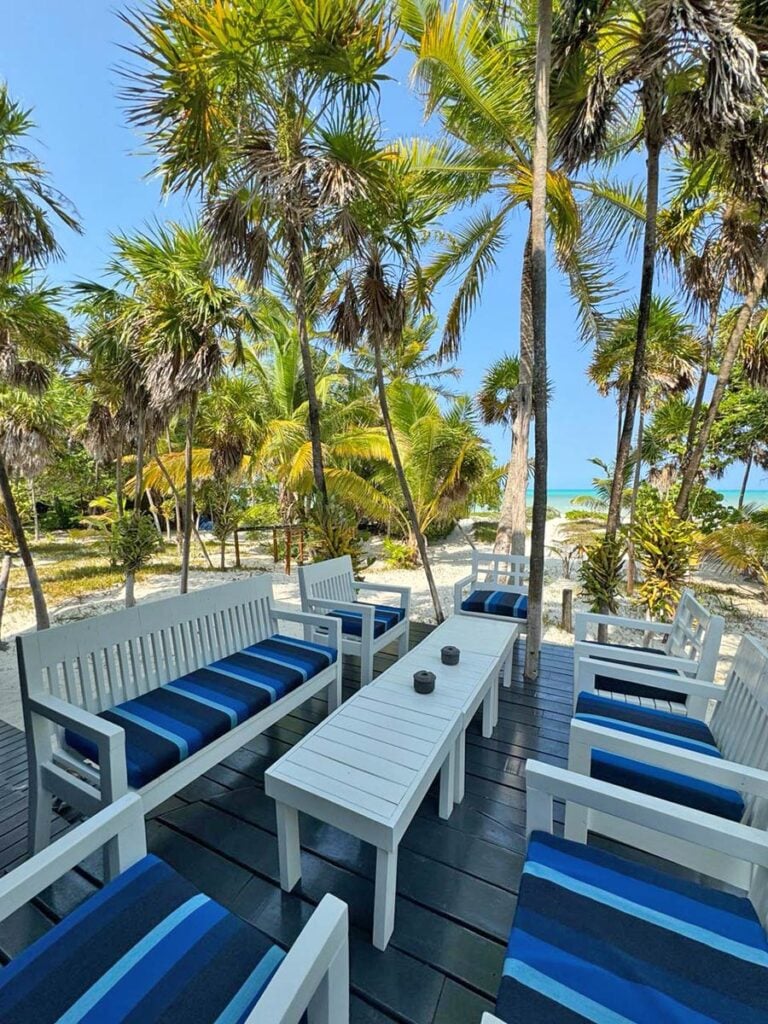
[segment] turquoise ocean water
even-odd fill
[[[581,495],[592,494],[590,487],[582,489],[554,489],[548,492],[548,505],[563,512],[573,508],[572,499]],[[747,490],[745,497],[745,502],[760,507],[768,506],[768,490]],[[715,489],[723,496],[726,503],[735,506],[737,505],[739,494],[738,490]],[[533,497],[532,490],[528,491],[528,504],[532,502]]]

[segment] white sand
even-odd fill
[[[742,633],[749,632],[768,642],[767,610],[755,587],[725,579],[717,579],[710,574],[696,578],[729,593],[722,598],[723,607],[715,609],[726,616],[726,629],[718,677],[723,678]],[[4,639],[11,641],[7,650],[0,652],[0,719],[22,728],[22,719],[14,639],[15,634],[34,628],[34,616],[30,612],[7,614],[4,623]],[[289,577],[274,568],[270,559],[254,547],[243,545],[244,570],[225,573],[194,571],[190,574],[190,590],[222,584],[229,580],[246,577],[254,571],[270,571],[273,577],[275,598],[296,607],[299,602],[296,571]],[[453,609],[453,583],[470,571],[472,550],[464,536],[457,529],[447,540],[431,547],[431,562],[444,612],[447,616]],[[578,581],[564,578],[561,561],[548,550],[545,575],[544,612],[544,638],[552,643],[571,644],[572,636],[559,627],[563,589],[568,586],[574,590],[574,610],[583,610],[586,606],[578,600]],[[377,539],[370,544],[370,553],[378,558],[365,573],[367,581],[411,586],[411,617],[421,621],[434,621],[434,613],[424,573],[420,570],[395,570],[387,568],[381,560],[381,542]],[[60,623],[118,609],[123,605],[122,589],[91,594],[83,601],[71,600],[51,609],[52,622]],[[152,600],[177,593],[178,581],[177,575],[151,576],[136,583],[137,601]],[[559,520],[548,522],[547,545],[557,540]],[[630,609],[628,604],[622,613],[637,615],[637,609]],[[478,545],[481,550],[490,550],[492,545]]]

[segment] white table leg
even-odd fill
[[[465,788],[465,765],[466,743],[466,734],[462,731],[457,739],[455,749],[454,791],[454,804],[460,804],[463,799]]]
[[[279,863],[281,887],[285,892],[290,892],[301,878],[300,846],[298,813],[296,809],[280,802],[276,802],[276,811]]]
[[[482,734],[483,738],[491,738],[493,732],[494,724],[493,720],[494,684],[490,684],[483,699],[482,710]]]
[[[377,847],[373,933],[373,944],[377,949],[385,950],[394,929],[396,890],[397,866],[397,849],[389,851]]]
[[[495,729],[498,724],[499,718],[499,699],[500,681],[497,673],[494,677],[492,689],[493,695],[493,728]]]
[[[504,663],[503,672],[503,684],[506,688],[510,688],[512,684],[512,674],[513,652],[512,650]]]
[[[452,812],[453,807],[454,789],[454,782],[456,766],[455,745],[444,762],[440,772],[439,816],[443,819],[449,818]]]

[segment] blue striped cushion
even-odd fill
[[[744,814],[744,802],[738,791],[690,777],[686,775],[595,749],[592,756],[591,774],[593,778],[676,803],[733,821],[740,821]]]
[[[298,687],[335,661],[336,649],[302,640],[279,635],[274,636],[102,713],[98,716],[125,729],[128,783],[132,788],[140,788]],[[98,764],[98,751],[93,743],[67,729],[65,743]]]
[[[379,637],[402,621],[405,614],[405,608],[386,605],[371,604],[367,602],[354,602],[360,604],[366,604],[375,609],[373,633],[374,637]],[[342,633],[353,636],[362,636],[362,614],[348,610],[333,610],[327,613],[336,618],[340,618],[342,623]]]
[[[270,939],[208,898],[157,857],[148,855],[79,907],[0,972],[0,1020],[5,1024],[53,1024],[58,1021],[82,1024],[180,1024],[241,1023],[250,1012],[285,955]]]
[[[674,690],[627,681],[601,675],[596,677],[596,687],[601,690],[617,693],[684,704],[687,702],[687,695]],[[614,661],[619,664],[638,667],[636,662],[629,658],[601,651],[599,656],[601,660]],[[647,651],[652,649],[619,644],[606,644],[600,646],[621,650],[629,651],[636,650]],[[650,670],[661,673],[677,674],[675,669],[655,666]],[[653,653],[664,655],[666,651],[653,649]],[[588,643],[598,643],[595,641],[584,641]]]
[[[620,702],[591,692],[582,692],[577,699],[575,719],[608,727],[623,732],[720,758],[720,754],[710,729],[703,721],[674,713]]]
[[[528,613],[528,600],[527,595],[489,589],[478,589],[472,591],[461,605],[462,610],[490,614],[519,619],[527,619]]]
[[[615,1024],[687,1024],[713,1022],[724,1024],[764,1024],[768,1017],[768,942],[750,902],[745,898],[704,888],[590,847],[536,832],[531,837],[497,1003],[497,1015],[508,1024],[575,1024],[586,1021]]]

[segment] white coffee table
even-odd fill
[[[456,741],[464,726],[461,708],[418,694],[379,685],[378,679],[353,696],[265,772],[265,791],[276,803],[281,888],[291,891],[301,877],[298,811],[302,811],[377,847],[374,913],[373,944],[385,950],[394,926],[397,855],[400,841],[435,777],[440,773],[439,816],[448,818],[453,808]]]
[[[373,938],[374,946],[385,950],[394,926],[398,845],[435,777],[440,773],[439,815],[448,818],[455,803],[463,799],[465,730],[482,702],[484,735],[490,736],[497,718],[499,669],[510,674],[515,625],[453,617],[329,716],[265,772],[265,790],[276,802],[281,887],[290,892],[301,878],[299,810],[372,844],[377,848]],[[434,692],[424,696],[413,691],[412,674],[423,667],[435,672],[437,683]],[[440,661],[440,648],[450,642],[462,650],[459,666],[443,666]]]

